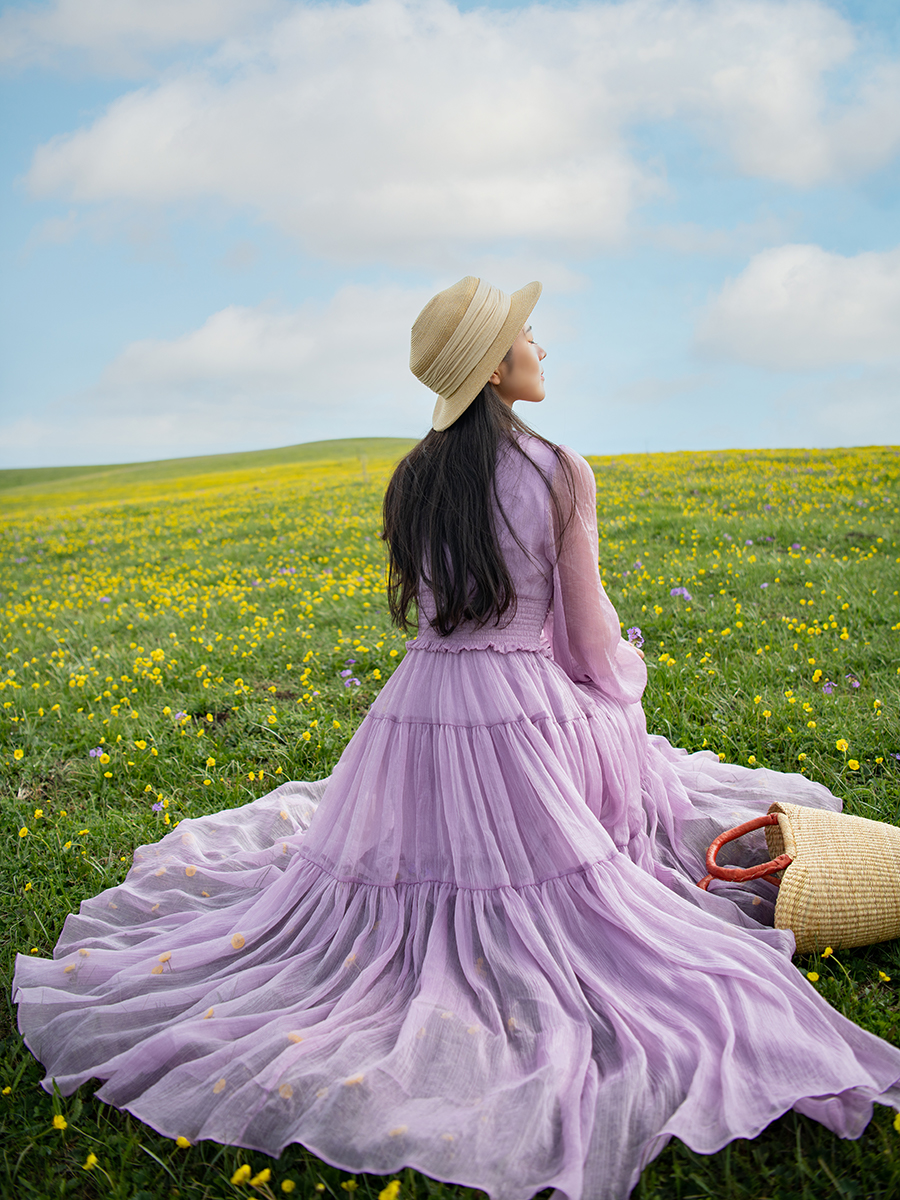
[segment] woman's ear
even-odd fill
[[[495,370],[490,376],[488,381],[492,386],[496,387],[501,384],[501,378],[498,370]]]

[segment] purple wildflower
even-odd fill
[[[641,560],[637,560],[633,565],[634,569],[638,569],[643,567],[643,564]]]
[[[628,628],[627,633],[628,642],[640,649],[643,646],[644,642],[641,629],[636,626]]]
[[[845,677],[853,688],[858,688],[861,686],[859,680],[855,678],[852,674],[847,674]]]
[[[766,536],[763,540],[769,543],[774,542],[774,538],[771,536]]]
[[[182,720],[184,719],[189,715],[185,712],[181,711],[175,713],[174,718],[175,720]]]
[[[769,584],[768,582],[764,582],[760,584],[760,588],[764,589],[768,588]]]
[[[767,510],[772,510],[773,506],[772,504],[768,503],[764,505],[764,509]],[[768,540],[772,540],[770,539],[765,539]]]
[[[692,601],[692,596],[685,587],[677,587],[672,589],[671,590],[670,595],[675,596],[683,596],[688,601]]]
[[[833,694],[836,684],[832,681],[826,680],[822,688],[823,692],[827,695]]]
[[[345,680],[344,685],[346,687],[350,687],[351,685],[360,686],[360,680],[354,677],[352,677]]]
[[[89,750],[89,756],[94,757],[99,757],[103,752],[102,747],[97,747]]]
[[[356,661],[355,659],[349,658],[344,662],[348,665],[353,665]]]
[[[343,670],[339,673],[342,678],[346,678],[352,675],[352,669],[348,668]]]
[[[801,544],[794,542],[796,543],[792,543],[790,548],[793,550],[798,550],[801,548]]]
[[[152,805],[152,811],[157,812],[162,811],[164,806],[162,802],[157,802]]]
[[[752,539],[746,539],[745,541],[745,545],[750,546],[754,544]]]

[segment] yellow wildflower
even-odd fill
[[[24,750],[20,748],[16,748],[13,753],[13,756],[16,761],[20,761],[24,756]]]
[[[250,1180],[250,1185],[255,1187],[268,1182],[271,1177],[271,1171],[269,1168],[265,1168],[252,1178]]]
[[[843,753],[847,751],[849,747],[848,743],[845,739],[841,738],[836,741],[835,745],[837,750]]]
[[[88,1171],[92,1170],[96,1165],[99,1160],[97,1156],[92,1152],[87,1155],[86,1161],[82,1165],[82,1169]]]
[[[816,971],[807,972],[807,977],[810,981],[814,983],[819,980],[819,975]]]
[[[378,1200],[396,1200],[401,1187],[400,1180],[394,1179],[387,1184],[385,1188],[379,1192]]]
[[[27,836],[29,831],[26,825],[20,828],[18,835],[21,839]]]
[[[231,1178],[230,1182],[234,1185],[239,1185],[243,1184],[249,1180],[252,1174],[250,1165],[244,1164],[237,1169]]]
[[[52,1123],[55,1129],[62,1131],[66,1129],[68,1124],[67,1120],[61,1114],[55,1114]]]
[[[295,1182],[290,1179],[284,1179],[281,1184],[281,1191],[285,1193],[290,1193],[294,1191],[296,1186]]]
[[[855,771],[860,770],[860,765],[858,761],[854,759],[849,759],[847,765],[850,770]]]
[[[185,1149],[191,1147],[191,1142],[187,1138],[183,1136],[179,1136],[176,1140],[176,1145],[178,1148]]]

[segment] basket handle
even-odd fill
[[[705,891],[714,878],[735,882],[763,878],[779,887],[780,881],[771,873],[787,868],[793,861],[789,855],[783,854],[768,862],[749,868],[719,867],[716,862],[716,855],[722,846],[752,831],[778,822],[778,814],[770,813],[751,820],[720,834],[711,844],[706,855],[706,865],[709,873],[696,885]]]

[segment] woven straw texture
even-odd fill
[[[766,841],[772,858],[786,852],[794,861],[784,871],[775,910],[775,927],[793,931],[798,954],[820,951],[826,947],[847,948],[875,943],[900,936],[900,828],[874,820],[776,801],[768,810],[778,815],[778,824],[766,827]]]
[[[416,377],[438,395],[432,418],[433,429],[441,431],[449,427],[465,410],[485,385],[515,340],[538,300],[543,286],[535,281],[508,295],[477,277],[468,276],[429,300],[413,324],[411,339],[410,368]]]

